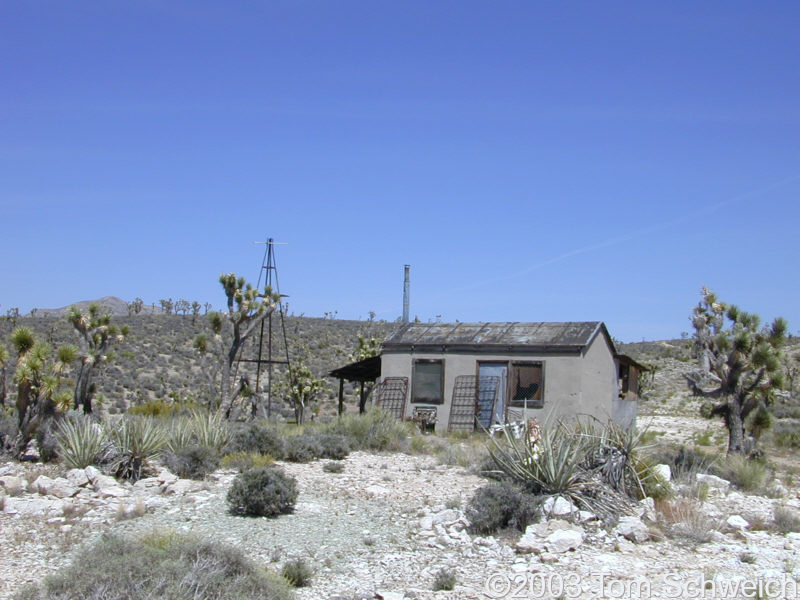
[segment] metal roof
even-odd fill
[[[381,360],[380,356],[374,356],[355,362],[349,364],[331,371],[328,375],[340,379],[345,379],[349,381],[375,381],[380,377],[381,367]]]
[[[403,325],[384,342],[384,349],[388,350],[414,346],[501,346],[575,349],[584,347],[591,341],[599,330],[605,331],[605,327],[601,321],[591,322],[505,322],[483,323],[411,323]]]

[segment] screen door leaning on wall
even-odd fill
[[[508,368],[506,363],[479,363],[478,370],[479,379],[486,377],[499,377],[500,381],[499,388],[497,392],[496,398],[478,398],[479,410],[481,425],[488,428],[492,424],[498,423],[503,424],[505,421],[505,398],[507,386],[507,374]],[[490,423],[486,423],[482,408],[483,406],[494,401],[494,408]]]

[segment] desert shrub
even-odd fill
[[[261,454],[253,452],[235,452],[237,453],[226,454],[222,459],[222,467],[235,469],[241,472],[256,467],[266,467],[274,464],[274,460],[269,454]]]
[[[335,460],[341,460],[347,457],[350,451],[350,445],[349,441],[345,436],[329,433],[321,433],[315,437],[321,448],[320,458],[325,458]]]
[[[515,526],[522,531],[529,523],[534,521],[539,512],[539,500],[530,494],[526,493],[510,482],[490,483],[478,489],[469,501],[465,513],[470,523],[470,529],[473,533],[484,534],[492,533],[509,526]]]
[[[454,570],[449,568],[444,567],[437,571],[434,576],[433,586],[432,587],[433,591],[451,591],[454,589],[456,582],[456,575]]]
[[[292,511],[298,495],[296,481],[292,476],[285,474],[283,470],[277,467],[257,467],[237,475],[227,495],[227,499],[231,512],[236,515],[251,516],[274,516]]]
[[[138,600],[161,598],[168,600],[188,600],[198,598],[212,598],[218,600],[289,600],[294,596],[278,576],[271,576],[244,556],[239,549],[175,534],[145,537],[138,539],[105,534],[92,546],[80,552],[69,566],[48,577],[39,585],[27,586],[14,597],[18,600],[47,600],[91,598]]]
[[[330,461],[325,463],[324,463],[322,467],[323,471],[330,473],[342,473],[344,470],[344,465],[342,462]]]
[[[162,457],[162,461],[169,470],[182,478],[202,479],[220,467],[220,455],[213,447],[196,444],[183,447],[174,451],[165,452]]]
[[[800,428],[797,422],[788,422],[779,420],[774,424],[772,434],[775,445],[779,447],[792,448],[800,448]]]
[[[9,452],[13,446],[15,440],[18,434],[17,419],[10,415],[0,412],[0,452]]]
[[[491,459],[484,445],[478,446],[474,444],[463,442],[456,442],[455,440],[464,438],[455,437],[453,440],[448,440],[444,445],[437,449],[436,455],[438,460],[441,464],[466,468],[470,468],[477,464],[482,464],[487,458]]]
[[[60,421],[57,427],[55,437],[59,455],[65,464],[71,468],[84,468],[90,465],[97,464],[101,456],[106,439],[105,433],[102,427],[90,418],[78,416],[66,418]]]
[[[235,453],[239,452],[268,454],[279,460],[283,458],[285,453],[285,443],[277,428],[264,421],[253,421],[238,426],[232,431],[231,438],[226,448],[226,453]]]
[[[171,402],[167,402],[161,399],[149,400],[144,403],[135,405],[130,407],[128,414],[135,416],[147,416],[157,418],[165,418],[173,416],[177,409],[176,405]]]
[[[285,459],[291,462],[296,462],[300,463],[309,462],[322,456],[323,452],[323,448],[318,436],[306,433],[291,436],[286,440],[285,451]]]
[[[108,435],[113,447],[112,469],[116,476],[135,481],[142,477],[146,463],[158,456],[167,441],[166,433],[151,417],[125,417],[116,424],[109,427]]]
[[[397,420],[394,416],[379,407],[373,407],[364,414],[347,415],[331,423],[328,429],[333,433],[346,436],[350,441],[352,450],[366,450],[385,451],[390,450],[401,451],[406,449],[411,432],[414,430],[414,426]]]
[[[313,574],[313,570],[303,558],[295,558],[287,561],[283,566],[281,570],[281,574],[293,587],[305,587],[310,585]]]
[[[58,446],[54,431],[57,426],[52,418],[47,420],[36,430],[35,437],[39,455],[40,462],[50,462],[58,458]]]
[[[730,455],[719,466],[716,470],[718,475],[728,480],[739,489],[746,491],[752,491],[761,489],[764,485],[768,474],[768,470],[765,464],[759,460],[751,459],[742,455]]]
[[[780,506],[775,508],[773,512],[773,525],[774,529],[784,534],[795,532],[800,532],[800,512],[792,508]]]

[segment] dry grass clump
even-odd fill
[[[780,506],[782,507],[776,507],[773,512],[773,525],[774,529],[783,534],[795,532],[800,532],[800,512],[792,508]]]
[[[708,517],[702,510],[702,503],[689,498],[680,498],[673,500],[664,500],[657,502],[656,506],[659,514],[659,520],[667,536],[673,539],[696,544],[710,542],[713,537],[713,532],[717,530],[719,525],[714,519]]]
[[[15,596],[15,600],[54,600],[70,598],[97,598],[139,600],[158,598],[170,600],[187,600],[199,598],[212,598],[217,600],[290,600],[294,596],[279,577],[269,575],[234,548],[172,533],[137,538],[124,537],[113,534],[105,534],[92,546],[78,553],[71,565],[46,578],[40,584],[23,587]]]

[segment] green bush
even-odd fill
[[[325,463],[324,463],[322,467],[323,471],[330,473],[342,473],[344,470],[344,465],[342,462],[330,461]]]
[[[220,455],[213,447],[196,444],[177,449],[177,451],[163,453],[162,460],[168,469],[180,477],[200,480],[220,467]]]
[[[435,591],[451,591],[454,589],[456,582],[456,575],[454,570],[449,568],[443,568],[435,573],[432,589]]]
[[[285,459],[291,462],[305,463],[316,459],[322,456],[323,448],[317,436],[311,435],[303,432],[302,434],[291,436],[286,440],[285,451]]]
[[[729,455],[725,460],[716,470],[718,475],[728,480],[739,489],[746,491],[754,491],[763,488],[768,475],[768,471],[767,467],[763,462],[740,455]]]
[[[318,458],[323,458],[335,460],[341,460],[347,457],[350,451],[350,444],[348,439],[341,435],[329,433],[322,433],[314,437],[321,448],[321,452]]]
[[[58,424],[55,437],[60,457],[68,467],[81,469],[99,462],[106,439],[105,433],[102,427],[90,418],[82,416],[64,418]]]
[[[277,428],[264,421],[254,421],[237,426],[233,431],[225,453],[231,454],[240,452],[251,453],[268,454],[279,461],[285,457],[285,443]]]
[[[300,558],[295,558],[288,561],[284,564],[281,570],[281,574],[293,587],[305,587],[310,585],[313,574],[312,568],[308,565],[304,559]]]
[[[239,550],[232,547],[179,535],[164,535],[138,539],[123,537],[113,534],[104,534],[93,546],[80,552],[69,566],[46,578],[41,584],[26,586],[15,596],[16,600],[46,600],[87,599],[148,600],[155,598],[170,600],[192,600],[198,598],[221,600],[289,600],[295,596],[278,576],[271,576],[244,556]]]
[[[774,509],[773,514],[773,527],[781,533],[785,534],[795,532],[800,532],[800,512],[793,508],[779,506]]]
[[[257,467],[237,475],[227,495],[227,499],[231,512],[236,515],[249,516],[274,516],[292,511],[298,495],[296,480],[277,467]]]
[[[533,522],[539,513],[540,500],[532,495],[525,492],[510,482],[505,481],[498,483],[491,483],[478,489],[469,501],[465,513],[470,523],[469,528],[471,532],[481,534],[489,534],[510,526],[514,526],[523,531],[529,523]]]
[[[270,455],[261,454],[253,452],[235,452],[237,453],[227,454],[222,458],[222,467],[235,469],[241,472],[248,470],[255,467],[264,467],[272,465],[274,461]]]
[[[347,415],[331,423],[329,427],[329,432],[345,436],[349,439],[352,450],[397,451],[402,451],[407,449],[409,438],[414,427],[400,421],[392,415],[379,407],[373,407],[364,414],[357,414]]]

